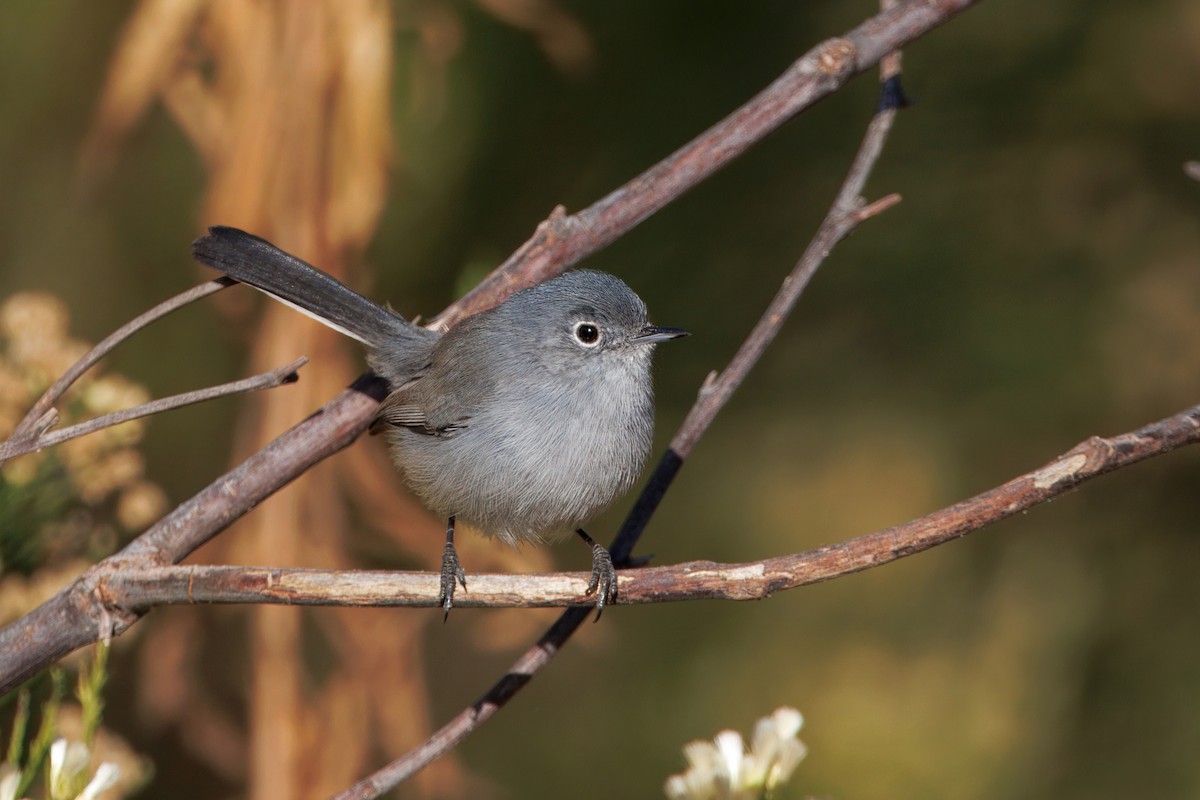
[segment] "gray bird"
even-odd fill
[[[593,541],[581,526],[629,489],[641,473],[651,445],[654,417],[651,365],[654,344],[687,335],[685,330],[650,325],[643,301],[617,277],[594,271],[574,271],[516,293],[497,307],[468,318],[443,335],[415,325],[358,294],[330,276],[257,237],[234,228],[214,227],[192,244],[195,259],[253,287],[366,344],[370,366],[391,388],[371,423],[370,432],[386,434],[395,461],[415,494],[432,510],[448,520],[441,572],[440,603],[447,616],[453,603],[456,582],[467,585],[452,541],[457,520],[513,545],[548,542],[575,532],[592,548],[592,573],[587,592],[596,594],[597,616],[616,597],[616,573],[607,549]]]

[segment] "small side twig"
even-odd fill
[[[298,379],[297,371],[307,363],[307,357],[302,357],[288,365],[244,379],[158,399],[127,409],[114,412],[49,433],[39,424],[32,427],[32,436],[11,439],[0,444],[0,463],[18,456],[38,451],[99,430],[143,417],[226,396],[276,387]],[[47,414],[51,425],[58,416],[52,408]]]
[[[160,303],[122,326],[93,347],[45,391],[14,430],[12,437],[14,441],[36,436],[52,425],[53,421],[41,427],[52,408],[83,374],[124,341],[151,323],[182,307],[233,285],[236,281],[226,277],[220,277],[192,288]]]

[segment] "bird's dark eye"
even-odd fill
[[[593,346],[600,340],[600,332],[598,328],[594,323],[588,322],[578,322],[574,328],[574,334],[577,340],[582,344],[586,346]]]

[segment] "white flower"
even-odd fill
[[[120,776],[120,771],[116,764],[109,762],[104,762],[98,768],[90,782],[78,796],[77,800],[95,800],[103,792],[116,785]]]
[[[787,782],[796,767],[806,754],[806,747],[796,737],[803,724],[803,717],[797,710],[782,706],[769,717],[759,720],[755,727],[750,754],[747,760],[752,762],[748,769],[747,783],[762,786],[769,791]]]
[[[21,772],[11,764],[6,762],[0,765],[0,800],[17,800],[16,793],[21,780]]]
[[[736,785],[736,778],[741,772],[743,753],[743,743],[739,734],[733,731],[721,731],[712,742],[696,741],[686,744],[683,749],[690,768],[684,774],[671,776],[664,788],[669,798],[683,800],[704,800],[728,797],[730,788]]]
[[[89,749],[81,742],[69,742],[63,738],[58,738],[52,744],[50,750],[50,779],[49,794],[52,800],[71,800],[75,797],[80,775],[88,768],[91,756]]]
[[[53,742],[50,751],[50,774],[49,797],[53,800],[96,800],[101,793],[114,786],[119,778],[119,769],[115,764],[107,762],[101,764],[92,778],[80,792],[79,787],[90,763],[91,753],[84,743],[59,738]],[[8,800],[1,795],[0,800]]]
[[[737,732],[729,730],[718,733],[713,742],[695,741],[684,746],[684,754],[689,766],[684,773],[671,776],[664,785],[664,791],[671,800],[752,800],[770,795],[772,791],[786,782],[806,753],[806,748],[796,737],[803,723],[802,715],[794,709],[783,707],[756,724],[750,752],[746,753],[742,738]]]

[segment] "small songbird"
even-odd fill
[[[642,472],[651,444],[654,420],[651,364],[654,344],[687,335],[687,331],[649,324],[644,302],[620,279],[597,271],[577,270],[516,293],[498,306],[468,318],[443,334],[422,328],[358,294],[334,278],[253,235],[230,227],[214,227],[192,244],[195,259],[292,306],[366,345],[370,367],[391,387],[371,424],[371,432],[386,435],[395,461],[415,494],[432,510],[448,520],[441,570],[440,604],[448,616],[457,582],[466,590],[465,576],[452,543],[457,520],[513,545],[551,541],[575,531],[592,549],[592,573],[587,592],[596,594],[597,615],[616,595],[616,572],[607,550],[590,538],[581,526],[629,489]]]

